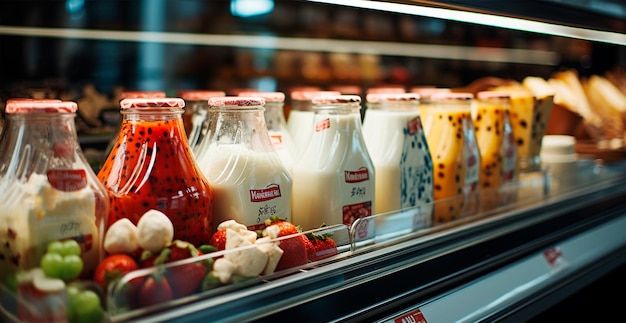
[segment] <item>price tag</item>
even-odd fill
[[[419,309],[412,311],[396,318],[394,320],[395,323],[427,323],[427,321],[424,316],[420,309]]]
[[[565,266],[567,263],[564,258],[561,249],[557,247],[553,247],[548,249],[543,252],[544,260],[545,258],[547,262],[550,267],[554,269]]]

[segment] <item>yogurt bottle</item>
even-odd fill
[[[291,92],[291,110],[287,122],[287,128],[293,140],[297,156],[301,155],[300,154],[307,145],[313,130],[314,113],[312,109],[312,99],[314,96],[333,95],[331,96],[341,95],[341,93],[337,91],[314,91],[307,90],[303,91],[295,91]]]
[[[182,90],[178,92],[179,97],[185,101],[185,111],[183,115],[183,121],[185,129],[185,132],[188,138],[188,143],[193,153],[198,145],[206,135],[208,130],[208,99],[211,97],[226,95],[224,91],[202,90]]]
[[[432,126],[426,137],[433,161],[435,206],[434,215],[434,223],[438,224],[448,222],[465,215],[476,213],[478,206],[478,198],[477,194],[479,175],[480,157],[471,120],[471,103],[473,99],[473,95],[469,93],[443,93],[436,93],[431,96],[432,108]]]
[[[375,213],[381,213],[409,207],[421,206],[426,219],[431,220],[434,197],[433,193],[432,160],[420,118],[419,101],[419,94],[405,93],[403,94],[367,94],[366,99],[368,108],[363,121],[363,136],[376,171],[375,192]]]
[[[91,277],[102,258],[102,238],[109,207],[109,202],[105,190],[85,158],[78,142],[75,124],[77,106],[75,102],[46,99],[9,99],[6,104],[7,126],[0,145],[0,193],[0,239],[0,282],[5,283],[8,276],[17,270],[37,268],[49,242],[60,240],[75,239],[81,247],[84,266],[82,277]]]
[[[264,227],[264,222],[274,216],[291,220],[291,206],[292,176],[281,160],[272,143],[268,132],[264,114],[265,99],[261,97],[234,97],[211,97],[208,102],[210,107],[209,134],[199,146],[197,159],[201,169],[213,186],[215,194],[214,212],[216,225],[224,221],[231,219],[248,226],[252,231]]]
[[[426,87],[412,87],[409,93],[415,93],[420,95],[420,114],[422,123],[425,133],[428,133],[431,127],[432,121],[432,109],[430,109],[432,105],[430,97],[435,93],[448,93],[452,90],[448,88]]]
[[[283,110],[286,95],[282,92],[241,92],[238,96],[249,97],[262,97],[265,101],[265,110],[264,114],[267,128],[272,144],[286,168],[291,172],[291,168],[297,156],[293,140],[289,132]]]
[[[499,203],[499,191],[504,182],[505,173],[504,168],[505,158],[507,153],[505,144],[507,139],[505,131],[506,117],[510,100],[509,94],[504,92],[490,91],[477,92],[477,98],[472,108],[472,118],[474,125],[481,159],[480,172],[480,187],[484,194],[481,195],[481,210],[487,211],[497,207]],[[510,176],[509,172],[506,176]]]
[[[330,225],[339,224],[352,225],[356,219],[371,216],[375,205],[375,169],[363,137],[359,110],[361,106],[361,97],[352,95],[337,95],[333,96],[319,96],[312,99],[314,120],[310,125],[312,134],[311,139],[293,167],[293,222],[306,230],[317,228],[324,224]],[[359,232],[360,237],[368,236],[367,225],[364,230]]]
[[[109,213],[109,225],[121,219],[127,218],[136,225],[143,214],[152,209],[159,210],[169,218],[174,226],[174,239],[184,240],[196,245],[209,243],[212,230],[214,194],[211,186],[202,173],[187,143],[182,117],[185,102],[180,98],[136,98],[121,100],[120,107],[123,118],[121,130],[117,137],[117,141],[99,172],[98,177],[109,193],[111,209]]]

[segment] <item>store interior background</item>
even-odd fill
[[[526,76],[548,77],[557,70],[573,68],[583,77],[626,66],[626,46],[441,19],[305,1],[253,0],[0,0],[0,103],[11,97],[57,97],[81,103],[88,96],[105,97],[108,108],[117,109],[115,95],[123,90],[161,90],[172,96],[182,89],[205,89],[230,91],[239,88],[256,88],[263,91],[286,91],[297,86],[358,85],[364,89],[380,85],[464,87],[481,78],[492,77],[521,81]],[[604,29],[622,33],[626,32],[626,4],[619,1],[570,1],[531,0],[527,1],[491,1],[508,3],[510,12],[526,15],[581,17],[580,25],[602,24]],[[585,298],[561,309],[576,318],[573,308],[584,305],[593,310],[619,307],[615,300],[609,302],[586,289],[582,294]],[[621,268],[620,274],[605,282],[606,286],[625,286]],[[560,8],[554,12],[529,12],[544,2],[552,2],[549,8]],[[564,318],[562,311],[542,318]],[[490,6],[489,1],[479,1],[479,5]],[[84,135],[91,129],[79,128]],[[585,21],[583,17],[593,17],[593,21]]]

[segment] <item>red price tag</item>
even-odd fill
[[[417,310],[407,313],[395,319],[394,320],[395,323],[427,323],[427,321],[424,316],[420,309],[417,309]]]
[[[562,257],[563,255],[562,251],[557,247],[553,247],[549,249],[548,249],[543,252],[543,255],[546,260],[551,267],[554,267]]]

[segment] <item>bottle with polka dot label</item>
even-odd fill
[[[420,213],[423,217],[419,223],[427,226],[432,220],[433,197],[432,160],[420,118],[419,95],[414,93],[403,93],[399,94],[387,93],[377,94],[373,93],[366,96],[368,110],[365,113],[363,124],[363,135],[377,174],[375,213],[379,214],[390,211],[417,206],[421,207]]]

